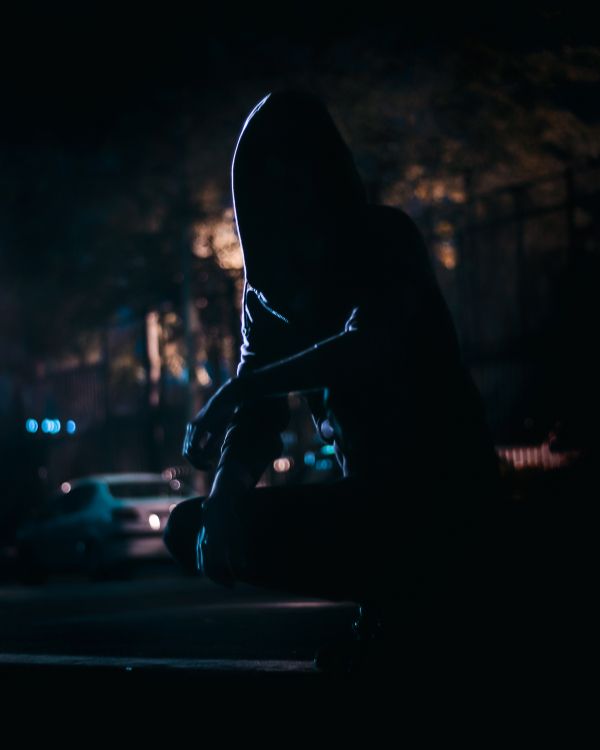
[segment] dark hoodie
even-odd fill
[[[285,92],[267,96],[254,109],[246,121],[236,147],[232,171],[232,184],[237,226],[243,250],[247,284],[261,296],[263,305],[293,325],[331,327],[336,331],[355,293],[357,275],[361,260],[357,232],[364,232],[364,217],[367,205],[363,186],[351,156],[327,111],[317,99],[305,93]]]
[[[307,93],[285,92],[268,95],[254,108],[244,124],[233,159],[232,182],[237,225],[244,255],[245,277],[242,324],[243,342],[238,374],[287,357],[346,329],[358,331],[355,356],[341,368],[323,397],[307,397],[321,436],[333,443],[345,475],[398,481],[412,493],[425,486],[435,493],[443,486],[452,490],[457,483],[484,485],[495,473],[495,458],[476,390],[462,365],[452,321],[435,279],[421,235],[412,220],[400,210],[369,204],[351,155],[326,109],[317,99]],[[220,467],[232,459],[244,465],[256,480],[282,449],[280,435],[290,418],[286,399],[268,399],[239,407],[223,443]]]

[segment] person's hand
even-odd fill
[[[225,430],[240,402],[239,378],[235,377],[229,380],[213,395],[196,416],[187,426],[183,445],[182,454],[196,469],[209,469],[214,468],[215,463]]]

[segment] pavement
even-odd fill
[[[0,682],[29,702],[36,692],[46,700],[58,684],[83,693],[100,686],[124,696],[134,690],[173,695],[180,692],[247,695],[267,690],[284,694],[300,689],[304,699],[320,697],[327,703],[332,693],[332,679],[336,679],[336,689],[356,691],[357,681],[321,673],[312,662],[318,647],[347,638],[358,610],[356,603],[296,597],[239,584],[231,591],[202,578],[185,576],[172,561],[138,566],[130,580],[91,582],[76,576],[53,577],[44,585],[26,586],[16,582],[10,553],[0,563]],[[447,699],[461,694],[457,686],[470,682],[472,690],[469,700],[505,690],[509,694],[536,695],[542,692],[573,693],[585,683],[578,675],[595,676],[591,654],[596,632],[594,616],[595,567],[591,564],[594,524],[582,521],[590,515],[577,508],[565,515],[559,502],[550,516],[546,496],[544,508],[535,507],[523,529],[521,548],[530,550],[525,560],[515,557],[515,543],[506,546],[505,558],[512,563],[519,586],[518,597],[509,586],[504,601],[514,601],[508,609],[500,602],[497,607],[498,620],[493,631],[479,640],[468,656],[450,640],[443,649],[433,641],[447,629],[444,612],[439,623],[431,623],[432,644],[450,657],[444,665],[431,658],[427,664],[412,661],[409,669],[392,672],[395,696],[407,690],[413,695],[436,689]],[[381,688],[382,682],[373,677],[360,682],[368,690]],[[410,653],[414,644],[401,644]]]
[[[312,661],[319,645],[347,636],[357,612],[357,604],[296,597],[239,584],[231,591],[204,579],[185,576],[170,562],[141,566],[128,581],[89,582],[74,576],[53,577],[45,585],[27,586],[6,579],[0,585],[0,676],[16,678],[35,673],[36,681],[60,674],[62,680],[81,680],[92,674],[115,683],[143,678],[147,682],[178,682],[200,675],[204,681],[276,680],[300,682],[320,677]]]
[[[97,672],[103,675],[152,678],[160,674],[178,680],[195,673],[205,680],[222,679],[227,682],[248,678],[275,681],[315,681],[325,676],[313,665],[317,648],[349,638],[358,610],[357,603],[300,597],[239,584],[233,589],[223,588],[207,579],[183,575],[174,563],[169,562],[139,565],[130,580],[94,582],[75,576],[53,576],[45,584],[25,585],[9,580],[0,583],[0,674],[41,673],[79,674]]]

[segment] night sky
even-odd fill
[[[18,141],[92,143],[105,137],[115,117],[153,112],[148,128],[177,105],[177,91],[191,90],[216,107],[230,94],[230,90],[254,79],[288,75],[291,79],[312,70],[317,77],[332,64],[361,73],[369,63],[368,50],[383,48],[397,55],[419,54],[430,59],[442,58],[446,50],[468,49],[473,42],[483,40],[502,49],[547,48],[594,41],[593,27],[585,15],[549,7],[533,8],[502,3],[474,11],[418,9],[377,11],[372,2],[360,10],[343,7],[327,10],[311,4],[291,5],[276,14],[253,7],[242,11],[171,3],[157,11],[110,4],[53,3],[51,7],[32,3],[6,12],[2,24],[1,74],[4,100],[2,126],[7,136]]]

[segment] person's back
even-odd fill
[[[499,467],[478,391],[463,364],[451,316],[434,275],[423,239],[414,222],[403,211],[384,206],[368,205],[361,292],[344,328],[356,332],[355,354],[346,370],[339,370],[322,400],[311,396],[317,428],[326,420],[344,475],[358,478],[365,489],[365,530],[369,527],[375,547],[385,554],[385,564],[390,563],[390,580],[401,581],[395,570],[406,566],[406,557],[420,560],[419,586],[429,575],[429,585],[443,586],[449,577],[476,571],[482,547],[489,544],[489,526],[497,501]]]
[[[489,452],[491,445],[478,395],[462,362],[452,320],[433,272],[423,240],[413,221],[401,210],[371,204],[368,208],[368,227],[361,278],[364,286],[358,302],[345,324],[345,329],[361,332],[355,366],[329,395],[328,404],[341,426],[343,450],[349,473],[373,476],[375,469],[382,474],[393,475],[402,464],[434,467],[451,455],[453,463],[476,446]]]

